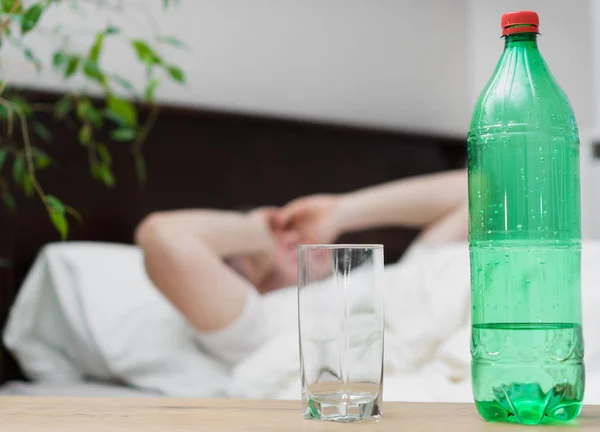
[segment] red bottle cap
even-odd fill
[[[515,11],[503,15],[501,21],[501,26],[503,30],[502,36],[518,33],[529,32],[538,33],[539,21],[538,14],[532,11]]]

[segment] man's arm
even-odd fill
[[[215,331],[225,327],[234,321],[242,311],[248,294],[255,287],[224,264],[222,258],[242,254],[269,254],[272,240],[268,232],[268,228],[259,219],[237,213],[199,210],[158,213],[148,216],[137,228],[135,238],[138,245],[143,249],[146,269],[150,278],[156,286],[189,321],[200,331]]]
[[[234,256],[262,254],[269,253],[274,250],[275,246],[274,238],[271,234],[265,221],[253,213],[248,214],[230,211],[202,209],[203,210],[182,210],[153,213],[143,220],[136,230],[136,239],[143,237],[145,233],[158,231],[165,232],[175,236],[182,235],[189,236],[196,240],[201,241],[210,249],[214,251],[219,257],[228,258]]]
[[[334,241],[343,233],[383,227],[404,226],[425,229],[420,239],[431,244],[452,239],[456,240],[466,238],[468,221],[467,204],[467,177],[465,169],[400,180],[340,195],[320,195],[301,198],[286,206],[278,219],[281,226],[297,230],[301,234],[301,243],[328,243]]]
[[[396,226],[404,226],[422,228],[431,226],[467,202],[467,180],[466,171],[460,170],[400,180],[385,184],[361,190],[341,196],[339,205],[340,219],[343,231],[355,231],[372,228]]]

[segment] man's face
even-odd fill
[[[279,285],[282,287],[295,285],[297,281],[298,255],[298,237],[296,233],[291,231],[282,231],[278,232],[274,232],[277,243],[277,248],[274,265],[274,277]]]
[[[271,261],[256,260],[251,257],[239,257],[231,261],[234,267],[262,292],[270,291],[289,286],[297,285],[298,269],[298,250],[300,235],[295,230],[281,228],[275,223],[270,221],[272,215],[276,213],[277,209],[257,209],[258,214],[262,214],[272,233],[276,246]],[[332,261],[330,251],[323,250],[321,255],[314,256],[315,260],[310,264],[314,272],[313,278],[323,279],[332,274]]]
[[[292,231],[274,233],[278,239],[278,249],[274,266],[274,271],[277,281],[281,287],[296,285],[298,272],[298,243],[299,235]],[[313,280],[322,280],[332,275],[335,271],[332,251],[329,249],[318,249],[311,254],[310,268],[312,273],[309,277]]]

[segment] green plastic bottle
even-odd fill
[[[569,421],[579,414],[584,393],[585,378],[581,321],[580,262],[581,246],[579,156],[578,128],[568,98],[553,77],[537,46],[539,19],[535,12],[521,11],[503,15],[502,22],[505,49],[490,80],[476,103],[468,137],[468,151],[472,309],[472,377],[474,398],[479,413],[487,420],[535,424],[556,421]]]

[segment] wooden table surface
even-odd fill
[[[294,401],[252,401],[173,399],[165,398],[121,399],[9,397],[0,397],[0,431],[21,432],[124,432],[241,431],[282,432],[305,431],[343,431],[362,432],[366,431],[423,432],[482,431],[501,432],[521,430],[530,432],[542,430],[551,432],[560,431],[600,431],[600,406],[586,406],[577,421],[563,426],[537,427],[485,422],[479,418],[472,404],[384,403],[384,418],[378,421],[347,424],[305,420],[301,418],[300,402]]]

